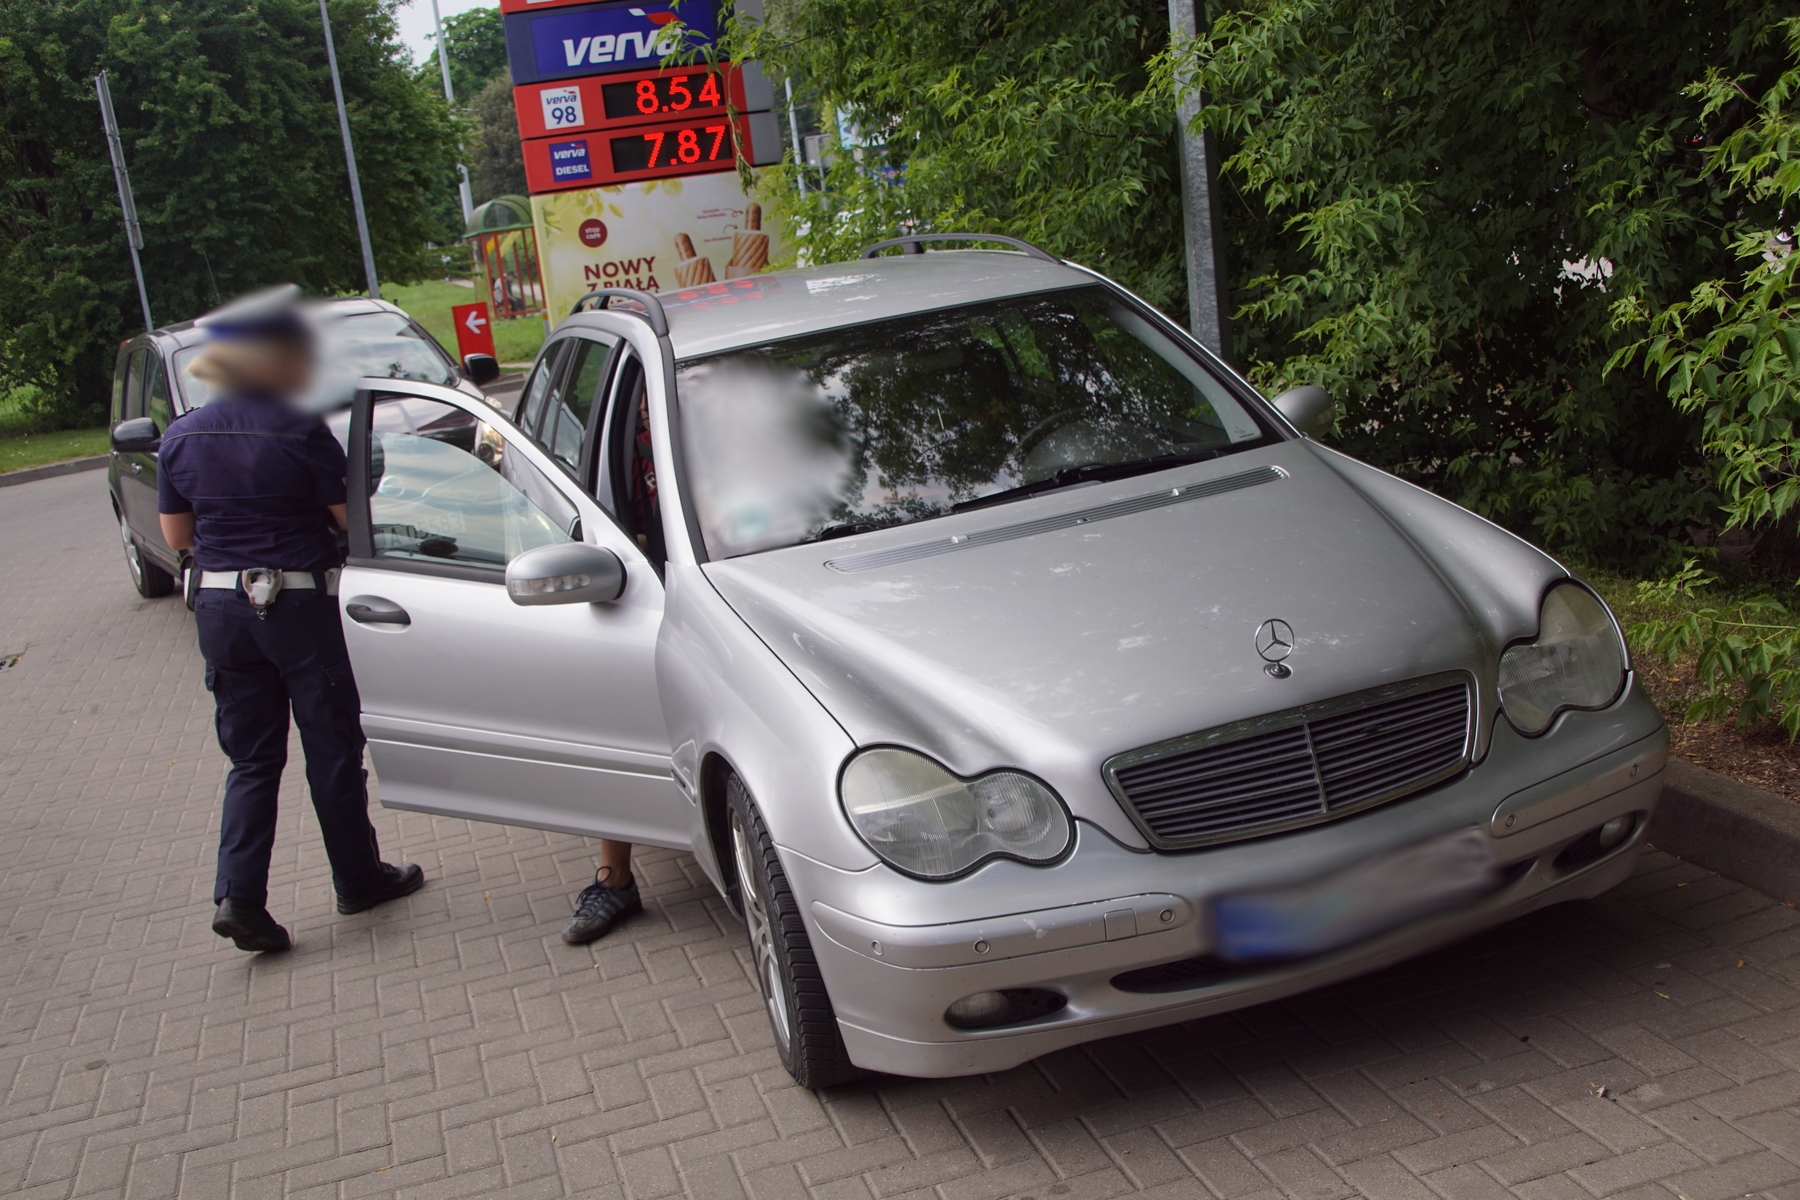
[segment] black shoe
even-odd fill
[[[291,947],[291,941],[288,931],[274,920],[264,907],[241,900],[228,897],[218,903],[212,928],[218,936],[231,939],[238,949],[249,952],[285,951]]]
[[[576,911],[560,935],[564,942],[573,945],[588,943],[605,935],[619,919],[643,910],[635,878],[621,889],[597,882],[592,883],[578,896]]]
[[[385,881],[372,890],[355,897],[339,896],[337,900],[337,912],[342,915],[351,915],[363,912],[388,901],[403,897],[419,890],[424,882],[423,869],[413,863],[400,868],[384,863],[380,865]]]

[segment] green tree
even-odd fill
[[[468,103],[494,78],[508,75],[508,68],[502,15],[498,8],[481,8],[454,15],[443,20],[444,41],[448,51],[453,88],[459,105]],[[441,87],[441,71],[434,52],[420,67]]]
[[[188,319],[234,293],[289,279],[321,294],[360,291],[364,283],[316,4],[301,0],[0,0],[0,267],[8,281],[0,296],[0,389],[34,384],[46,424],[94,421],[102,413],[115,345],[141,324],[91,77],[107,68],[145,236],[143,261],[154,313],[163,323]],[[425,243],[451,236],[432,216],[430,196],[454,186],[454,126],[440,93],[419,83],[395,37],[391,0],[331,0],[332,22],[379,269],[384,277],[404,281],[426,268]]]
[[[503,75],[489,81],[470,101],[469,114],[473,128],[469,167],[474,200],[478,203],[506,194],[524,194],[527,190],[521,145],[510,78]]]
[[[1488,0],[1422,4],[1414,0],[1256,0],[1216,13],[1206,36],[1162,63],[1164,79],[1188,71],[1208,99],[1201,119],[1224,145],[1240,349],[1257,380],[1271,389],[1302,381],[1326,384],[1344,405],[1337,434],[1347,450],[1434,489],[1550,546],[1620,563],[1667,560],[1687,523],[1709,524],[1714,511],[1695,418],[1670,406],[1644,378],[1604,368],[1624,340],[1610,311],[1621,292],[1664,303],[1730,260],[1727,203],[1692,147],[1708,135],[1681,86],[1712,68],[1766,78],[1780,68],[1772,3],[1675,4],[1602,0],[1584,5]]]
[[[814,262],[851,256],[867,242],[894,235],[899,227],[1010,233],[1107,272],[1162,306],[1176,306],[1184,290],[1172,102],[1153,85],[1146,65],[1168,42],[1165,0],[1133,0],[1100,5],[1071,0],[791,0],[771,7],[768,25],[737,32],[735,56],[765,58],[775,78],[792,77],[823,115],[841,110],[858,133],[837,149],[825,186],[793,201],[802,244]]]

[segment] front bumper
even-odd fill
[[[789,878],[806,909],[814,947],[853,1063],[868,1069],[909,1076],[944,1077],[1003,1070],[1060,1048],[1272,1000],[1385,966],[1549,905],[1599,894],[1629,877],[1660,791],[1668,735],[1653,707],[1635,687],[1606,713],[1570,713],[1544,739],[1524,740],[1500,720],[1487,759],[1460,778],[1420,796],[1292,834],[1183,854],[1148,854],[1121,847],[1092,826],[1080,822],[1076,851],[1052,869],[997,862],[962,881],[937,885],[905,879],[884,868],[845,873],[808,859],[787,858]],[[1172,987],[1148,990],[1118,980],[1126,971],[1208,957],[1213,944],[1209,918],[1213,896],[1315,880],[1375,854],[1473,826],[1484,831],[1505,883],[1472,905],[1424,918],[1341,949],[1299,961],[1236,965]],[[1061,1010],[1015,1025],[965,1032],[944,1021],[945,1008],[973,992],[1045,988],[1067,998]],[[1590,833],[1615,816],[1643,814],[1624,843],[1574,863]]]

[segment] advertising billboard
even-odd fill
[[[566,191],[531,198],[551,321],[563,319],[582,296],[597,287],[616,286],[669,294],[684,290],[730,287],[766,268],[782,251],[780,224],[763,199],[760,178],[746,195],[735,172]]]

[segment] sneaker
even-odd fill
[[[411,894],[419,890],[425,881],[422,868],[413,863],[400,868],[384,863],[380,866],[385,881],[374,889],[354,897],[338,896],[336,905],[338,914],[351,915],[363,912],[383,903]]]
[[[231,939],[238,949],[249,952],[266,952],[283,951],[290,948],[291,941],[288,931],[274,920],[265,907],[234,898],[228,897],[218,903],[212,927],[217,936]]]
[[[635,877],[630,883],[620,889],[596,881],[584,889],[577,898],[576,910],[560,935],[565,943],[575,945],[589,943],[605,935],[619,919],[643,910]]]

